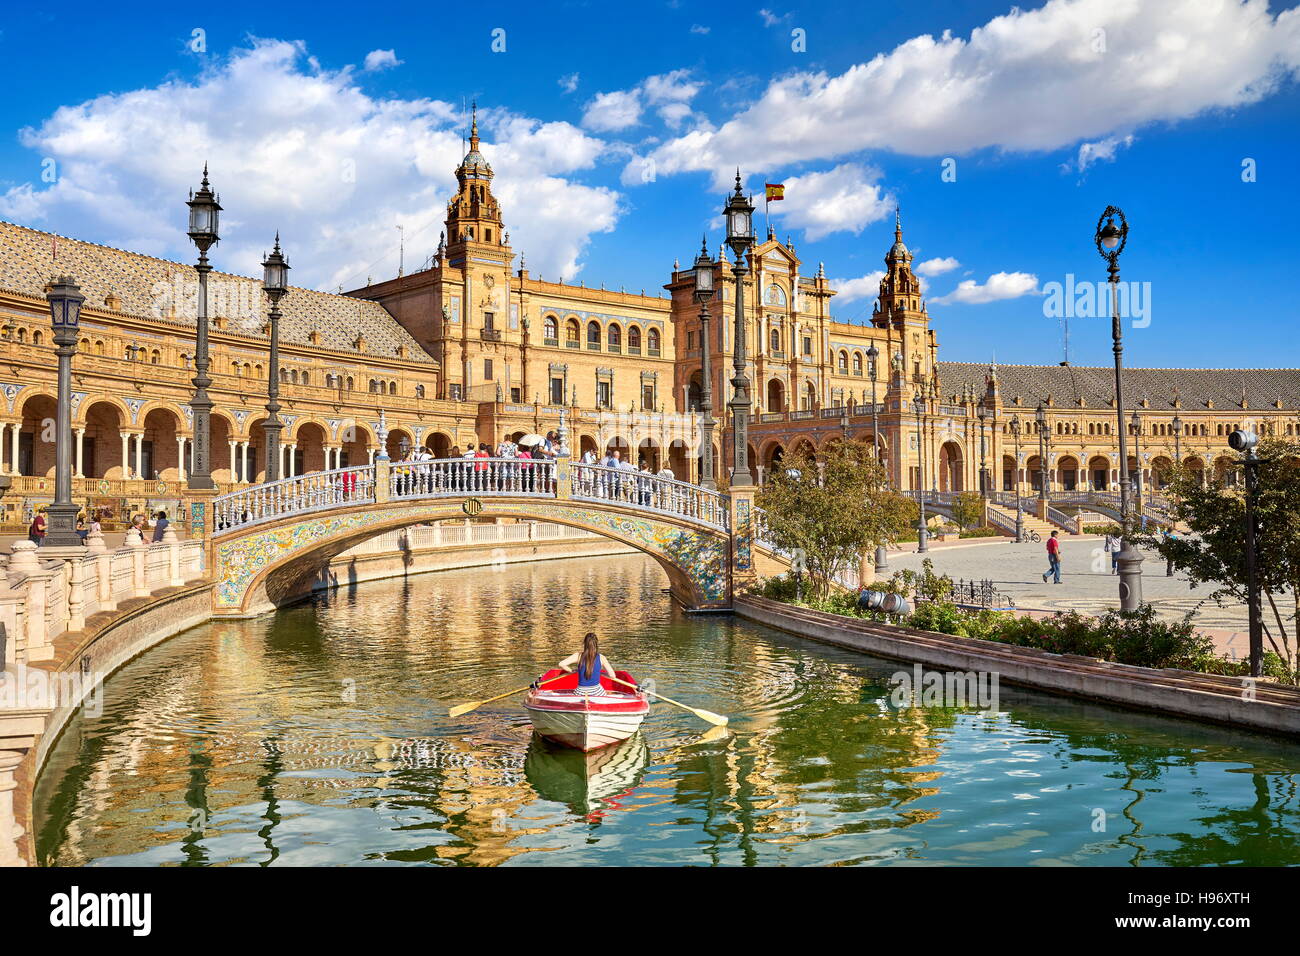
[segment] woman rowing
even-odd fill
[[[612,679],[617,673],[611,663],[599,653],[597,637],[594,632],[589,632],[585,635],[582,650],[559,662],[558,667],[567,673],[571,673],[577,670],[578,682],[575,693],[592,696],[603,695],[605,691],[601,683],[601,674],[606,672]]]

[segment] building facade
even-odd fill
[[[437,456],[565,424],[575,452],[612,449],[692,481],[699,477],[703,350],[710,350],[717,473],[724,484],[730,455],[727,408],[735,349],[735,274],[727,255],[703,253],[715,277],[707,342],[695,294],[696,267],[674,268],[661,291],[616,291],[534,277],[514,250],[475,124],[446,214],[444,234],[427,268],[337,295],[293,287],[281,302],[281,391],[285,475],[366,463],[376,454],[382,411],[390,457],[421,445]],[[750,455],[759,479],[794,448],[819,453],[837,439],[875,437],[897,487],[961,490],[1113,490],[1120,478],[1112,370],[1066,366],[994,366],[945,361],[898,220],[873,313],[866,325],[838,321],[824,266],[802,262],[793,243],[769,235],[752,249],[744,279],[746,367],[753,397]],[[72,275],[86,296],[73,384],[75,494],[80,502],[118,512],[180,503],[194,436],[191,408],[197,279],[194,267],[0,222],[0,464],[11,485],[0,501],[0,522],[17,527],[53,495],[55,366],[45,294],[53,275]],[[1228,432],[1243,425],[1277,437],[1300,435],[1300,371],[1292,369],[1129,369],[1125,374],[1131,468],[1152,488],[1178,459],[1212,478],[1229,467]],[[214,271],[209,279],[213,476],[223,491],[264,477],[268,328],[260,280]]]

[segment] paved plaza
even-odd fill
[[[1011,596],[1019,608],[1099,614],[1118,607],[1118,577],[1109,573],[1110,555],[1103,551],[1103,538],[1061,536],[1062,584],[1043,583],[1042,576],[1047,567],[1044,542],[1019,544],[1005,539],[968,539],[955,543],[933,544],[927,555],[916,554],[915,543],[902,545],[905,550],[890,551],[890,570],[919,569],[925,556],[932,559],[935,571],[959,579],[991,580],[995,587]],[[1213,585],[1190,586],[1184,574],[1167,577],[1165,563],[1155,552],[1145,551],[1143,566],[1143,597],[1164,618],[1177,619],[1194,610],[1197,626],[1211,634],[1222,652],[1245,657],[1247,615],[1244,603],[1221,607],[1209,598]]]

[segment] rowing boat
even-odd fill
[[[548,740],[585,752],[600,749],[627,739],[637,732],[649,709],[649,696],[643,692],[629,690],[602,675],[603,695],[592,696],[575,693],[579,675],[552,669],[539,679],[539,686],[532,688],[524,700],[524,706],[537,733]],[[615,676],[630,684],[636,683],[629,673],[620,671]]]

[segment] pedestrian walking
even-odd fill
[[[39,510],[35,515],[29,527],[29,540],[39,547],[43,544],[46,534],[46,521],[43,510]]]
[[[1053,530],[1047,542],[1046,547],[1049,563],[1049,568],[1042,576],[1043,582],[1047,583],[1048,577],[1053,575],[1055,584],[1061,584],[1061,572],[1060,549],[1057,530]]]
[[[1104,550],[1111,555],[1111,574],[1116,574],[1118,571],[1118,555],[1121,549],[1121,545],[1118,536],[1107,530],[1104,540]]]

